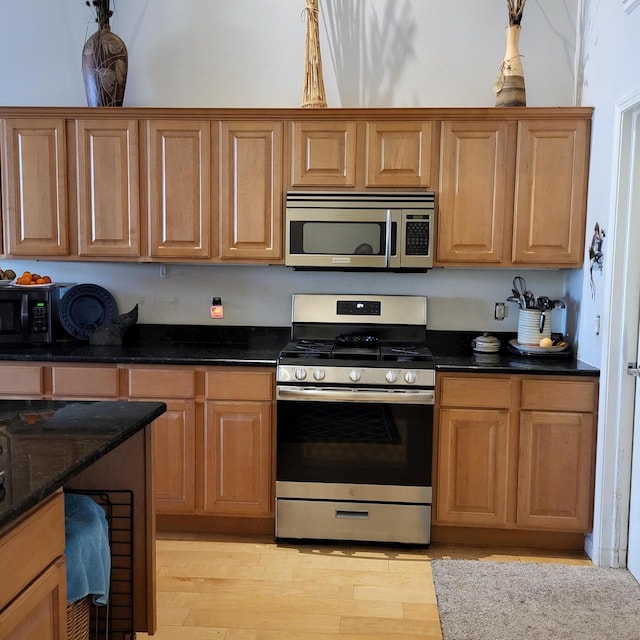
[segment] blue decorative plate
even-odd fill
[[[88,340],[93,332],[100,326],[117,318],[119,314],[117,304],[111,293],[99,285],[91,284],[80,284],[72,287],[64,294],[60,302],[59,309],[60,320],[65,330],[75,338],[82,340]]]

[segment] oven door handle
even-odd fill
[[[403,390],[393,389],[388,391],[357,388],[351,389],[321,388],[278,386],[276,390],[276,400],[308,401],[345,402],[374,402],[388,404],[434,405],[434,390]]]

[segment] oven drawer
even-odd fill
[[[404,543],[411,544],[428,544],[430,540],[431,505],[406,505],[379,503],[277,499],[276,504],[276,537],[283,538],[310,539],[323,539]]]

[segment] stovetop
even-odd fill
[[[319,340],[303,339],[290,341],[281,351],[279,355],[280,361],[287,359],[332,361],[323,364],[339,366],[344,363],[339,361],[349,361],[348,365],[354,363],[350,361],[365,361],[368,366],[371,361],[383,361],[387,363],[404,363],[426,368],[433,367],[433,360],[431,352],[424,344],[406,343],[380,343],[374,336],[356,336],[351,341],[339,337],[335,340]]]
[[[426,298],[418,296],[306,294],[297,294],[293,296],[292,317],[292,339],[281,351],[278,358],[277,379],[281,384],[373,386],[384,387],[433,387],[435,378],[432,354],[426,345]]]

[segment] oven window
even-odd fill
[[[354,483],[414,486],[431,486],[431,472],[433,405],[410,405],[300,401],[279,401],[277,427],[277,479],[281,481]]]

